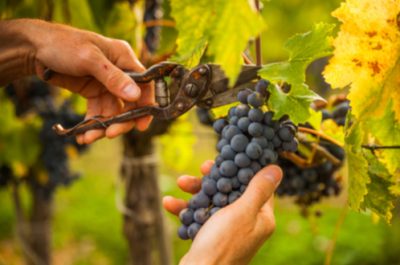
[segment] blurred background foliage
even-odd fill
[[[398,210],[391,226],[376,219],[371,215],[345,211],[346,194],[315,206],[311,212],[322,211],[322,217],[311,215],[307,218],[300,216],[299,209],[287,200],[276,200],[277,230],[251,263],[255,265],[264,264],[324,264],[328,252],[332,257],[332,264],[400,264],[400,227]],[[120,163],[122,156],[121,144],[118,140],[103,140],[94,144],[88,153],[72,162],[74,170],[81,171],[83,177],[68,189],[61,189],[56,195],[53,243],[54,247],[53,258],[55,264],[125,264],[128,257],[126,243],[122,235],[122,223],[121,216],[116,207],[121,201],[121,185],[118,180]],[[0,19],[6,19],[24,17],[42,18],[97,32],[107,36],[127,40],[134,48],[137,53],[141,54],[143,48],[140,41],[146,29],[142,22],[140,9],[144,1],[78,0],[0,0]],[[185,116],[171,128],[169,135],[161,137],[158,143],[158,149],[161,172],[160,180],[163,194],[189,198],[176,187],[175,180],[180,174],[191,174],[199,176],[199,166],[206,159],[213,159],[215,155],[214,146],[216,140],[211,130],[199,124],[195,114],[192,112]],[[264,8],[262,12],[268,26],[262,37],[262,48],[264,62],[271,62],[287,58],[287,53],[282,47],[285,40],[295,33],[307,31],[314,23],[322,21],[333,22],[330,12],[340,5],[340,0],[272,0],[263,2]],[[22,255],[14,235],[14,226],[15,218],[8,190],[0,190],[0,264],[22,264]],[[190,243],[179,240],[176,235],[177,219],[168,213],[168,228],[173,245],[175,264],[189,248]],[[161,44],[158,50],[159,55],[173,53],[176,31],[169,24],[161,31]],[[170,20],[168,1],[164,1],[164,19]],[[29,198],[24,196],[24,203],[29,206]],[[314,81],[319,79],[311,76],[308,80]]]

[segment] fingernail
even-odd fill
[[[283,174],[281,168],[277,166],[273,165],[272,165],[268,167],[264,175],[264,177],[270,181],[275,184],[276,187],[280,184],[282,177]]]
[[[138,99],[140,95],[140,90],[138,86],[134,84],[131,84],[127,86],[123,89],[123,92],[126,98],[134,100]]]

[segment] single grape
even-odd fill
[[[207,179],[207,180],[203,182],[201,188],[203,192],[209,196],[213,196],[217,191],[217,187],[216,182],[214,179]]]
[[[247,132],[248,130],[248,128],[251,122],[249,118],[247,117],[242,117],[238,120],[238,124],[237,125],[242,132]]]
[[[237,172],[237,167],[234,162],[230,160],[223,161],[219,169],[219,173],[224,176],[229,177],[234,177]]]
[[[236,115],[235,113],[236,111],[236,107],[231,107],[228,112],[228,118],[229,118]]]
[[[231,179],[227,178],[220,178],[217,182],[217,188],[219,192],[226,193],[230,193],[228,192],[232,191],[232,184]]]
[[[233,177],[231,180],[232,185],[232,189],[237,190],[239,188],[240,188],[241,183],[239,181],[237,177]]]
[[[253,122],[249,125],[248,130],[249,134],[254,137],[258,137],[263,135],[263,133],[264,129],[262,124],[257,122]]]
[[[220,156],[225,160],[233,160],[236,154],[236,153],[232,148],[230,145],[226,145],[222,148]]]
[[[229,144],[229,141],[223,138],[219,140],[216,147],[217,147],[217,151],[220,152],[221,152],[221,151],[223,147],[224,146]]]
[[[332,115],[328,110],[324,109],[320,112],[322,112],[322,120],[331,119],[332,117]]]
[[[221,136],[227,140],[231,140],[235,135],[240,134],[241,134],[241,131],[237,126],[233,125],[229,125],[228,124],[227,129],[223,135]]]
[[[295,152],[296,152],[298,147],[298,143],[297,139],[292,139],[292,141],[288,142],[283,142],[282,144],[282,148],[284,151]]]
[[[275,134],[275,133],[274,129],[268,126],[264,126],[263,131],[263,136],[268,140],[272,140],[274,138]]]
[[[248,115],[249,119],[253,122],[262,122],[263,120],[264,115],[262,111],[259,109],[251,109],[248,113]]]
[[[253,159],[257,159],[262,155],[263,151],[263,150],[259,144],[252,142],[247,145],[245,152],[249,158]]]
[[[218,192],[213,197],[212,201],[214,205],[215,206],[219,207],[223,207],[227,205],[228,203],[228,196],[226,194]]]
[[[199,224],[204,224],[206,222],[210,215],[207,208],[200,208],[195,211],[193,217],[194,215],[194,221]]]
[[[342,118],[346,116],[349,109],[350,109],[349,103],[350,102],[346,101],[341,103],[338,105],[334,107],[336,108],[332,111],[332,115],[333,119]]]
[[[234,116],[229,119],[229,124],[232,125],[237,125],[239,118],[238,116]]]
[[[186,225],[186,226],[190,225],[193,221],[193,210],[191,209],[186,209],[188,208],[181,210],[179,214],[179,218],[182,224]]]
[[[245,104],[241,104],[237,106],[236,109],[235,113],[238,118],[239,116],[239,118],[247,116],[250,109],[251,108],[247,105]]]
[[[241,193],[238,191],[234,191],[230,193],[228,197],[228,203],[230,204],[237,200],[239,197],[240,199]]]
[[[218,155],[215,159],[215,164],[216,166],[220,166],[224,160],[221,155]]]
[[[265,166],[272,163],[275,163],[278,157],[277,153],[269,149],[265,149],[264,148],[263,153],[259,159],[261,166]]]
[[[238,101],[242,103],[243,104],[247,104],[247,100],[248,94],[249,96],[252,92],[252,91],[248,89],[246,89],[239,91],[239,92],[237,96]]]
[[[290,128],[285,126],[286,127],[282,127],[278,130],[278,134],[281,140],[289,142],[293,140],[294,136],[294,135],[291,129]]]
[[[240,188],[240,192],[243,194],[245,191],[247,187],[247,185],[241,185]]]
[[[212,178],[214,180],[218,180],[221,176],[219,172],[219,170],[217,166],[215,165],[217,164],[214,164],[211,169],[210,174],[210,178]]]
[[[251,168],[243,168],[238,171],[238,176],[237,176],[240,183],[247,185],[250,181],[251,179],[254,175],[254,173]]]
[[[275,148],[279,148],[281,146],[282,142],[279,137],[280,136],[276,135],[275,136],[272,140],[272,142]]]
[[[208,196],[202,191],[201,191],[196,194],[192,198],[191,200],[194,207],[197,208],[205,208],[209,206],[210,200]]]
[[[268,146],[268,142],[266,138],[264,137],[255,137],[253,138],[252,138],[251,142],[257,143],[259,145],[263,148],[266,148]]]
[[[237,153],[234,159],[235,164],[240,168],[247,167],[251,164],[251,160],[250,159],[246,154],[246,153],[241,152],[243,153]]]
[[[267,89],[270,84],[270,82],[266,80],[262,79],[258,81],[255,87],[255,89],[257,92],[261,94],[261,96],[265,97],[269,94],[268,93]]]
[[[256,92],[254,92],[248,96],[247,100],[250,105],[255,108],[258,108],[262,106],[264,102],[264,100],[260,93]]]
[[[273,112],[268,111],[270,112],[265,112],[264,115],[264,124],[267,125],[272,125],[273,113]]]
[[[188,227],[187,231],[187,235],[188,233],[189,238],[194,239],[201,227],[201,225],[197,223],[193,223]]]
[[[188,231],[188,227],[184,225],[181,225],[178,230],[178,234],[179,238],[183,239],[184,240],[190,239],[189,238]]]
[[[218,119],[213,123],[213,127],[216,133],[221,134],[221,133],[223,129],[227,124],[227,121],[224,119]]]
[[[230,146],[233,150],[237,152],[240,152],[244,151],[249,142],[248,138],[245,135],[241,134],[237,134],[231,139]],[[230,159],[232,158],[227,158]]]

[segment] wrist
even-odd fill
[[[37,47],[33,36],[43,37],[43,34],[39,33],[36,28],[36,24],[41,23],[47,23],[38,20],[30,19],[15,19],[17,20],[1,21],[0,24],[0,85],[7,83],[25,76],[35,74],[36,58]]]

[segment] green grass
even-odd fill
[[[73,169],[81,171],[83,177],[70,187],[58,189],[55,201],[55,213],[53,226],[54,252],[55,259],[59,261],[65,252],[73,257],[70,264],[76,265],[107,264],[125,264],[128,257],[127,248],[122,233],[122,218],[115,205],[116,183],[118,178],[121,147],[119,140],[110,141],[104,140],[92,146],[90,152],[72,162]],[[281,265],[291,264],[302,265],[323,264],[327,248],[333,236],[335,226],[342,210],[343,199],[331,201],[319,207],[324,212],[321,218],[304,218],[299,215],[298,209],[286,200],[278,200],[276,204],[277,229],[270,240],[264,245],[252,262],[253,265],[262,265],[266,264]],[[374,223],[371,216],[349,211],[339,232],[333,257],[332,264],[338,265],[379,264],[400,264],[400,227],[398,221],[390,227],[382,222]],[[3,190],[0,194],[0,258],[2,253],[1,243],[13,241],[13,229],[14,215],[8,192]],[[199,166],[204,159],[214,157],[213,147],[215,139],[201,136],[195,148],[196,152],[191,163],[183,172],[199,175]],[[171,169],[168,165],[161,164],[161,187],[164,194],[179,196],[184,194],[175,186],[175,178],[182,173]],[[190,246],[190,242],[183,242],[175,236],[178,223],[175,217],[166,213],[169,231],[172,236],[175,264],[183,256]]]

